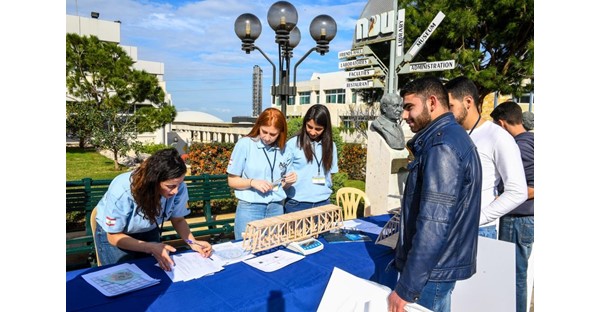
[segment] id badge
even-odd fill
[[[272,192],[273,190],[273,192],[277,192],[279,189],[280,184],[276,184],[274,185],[273,186]]]
[[[316,176],[312,178],[312,182],[313,184],[317,184],[324,185],[325,183],[325,177],[323,176]]]

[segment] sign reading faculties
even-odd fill
[[[375,75],[375,69],[364,69],[366,70],[361,70],[347,71],[346,73],[346,77],[349,79],[363,77],[370,77],[374,75]]]

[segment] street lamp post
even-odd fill
[[[262,30],[261,22],[256,16],[250,13],[244,13],[237,18],[234,25],[235,34],[242,40],[242,49],[248,54],[254,50],[258,50],[271,64],[273,68],[273,81],[271,89],[273,100],[278,97],[280,101],[282,113],[286,116],[286,109],[290,96],[295,96],[296,90],[296,70],[298,66],[311,52],[316,51],[322,55],[329,51],[329,42],[336,36],[337,28],[335,20],[327,15],[319,15],[312,20],[309,30],[312,38],[316,41],[317,45],[309,50],[294,66],[294,83],[290,87],[290,60],[293,55],[293,50],[299,43],[301,38],[300,31],[296,26],[298,19],[296,8],[290,3],[286,1],[278,1],[269,8],[267,18],[269,25],[275,32],[275,41],[278,46],[278,69],[279,84],[276,86],[276,66],[271,60],[258,46],[254,45],[255,40],[259,37]]]

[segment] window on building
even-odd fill
[[[326,98],[325,104],[326,103],[334,103],[341,104],[345,103],[345,90],[343,89],[334,89],[330,90],[325,90]]]
[[[368,122],[373,120],[377,118],[377,116],[340,116],[340,118],[344,128],[365,129],[367,128]]]
[[[310,91],[306,91],[308,92],[299,92],[299,104],[302,105],[306,104],[310,104]]]
[[[357,92],[353,91],[352,92],[352,103],[355,104],[356,104],[357,98]]]

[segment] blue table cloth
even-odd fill
[[[328,243],[320,237],[320,241],[324,244],[324,249],[274,272],[266,273],[241,262],[225,266],[225,269],[212,275],[185,282],[172,283],[170,279],[160,268],[155,266],[156,261],[152,257],[131,261],[150,276],[162,280],[158,285],[114,297],[106,297],[86,282],[80,275],[103,269],[107,266],[66,272],[66,311],[73,311],[210,311],[316,311],[329,281],[333,268],[337,267],[356,276],[371,280],[394,289],[397,273],[392,269],[386,272],[386,267],[393,257],[393,250],[387,246],[375,245],[376,235],[369,234],[372,238],[372,242]],[[391,215],[381,215],[362,219],[383,227]]]

